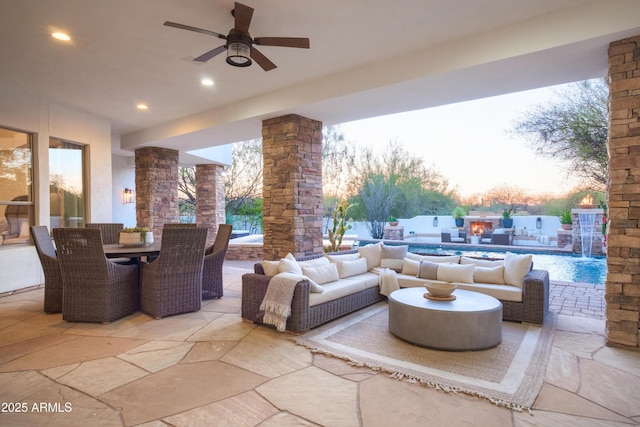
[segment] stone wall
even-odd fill
[[[138,227],[149,227],[156,237],[161,239],[162,229],[165,223],[179,223],[178,200],[178,166],[179,154],[177,150],[153,147],[146,147],[135,151],[136,210],[136,221]]]
[[[322,122],[295,115],[288,115],[263,121],[262,131],[263,141],[263,217],[264,255],[267,260],[278,259],[291,253],[295,256],[301,256],[322,253],[322,171],[321,167],[322,141]]]
[[[218,226],[225,223],[225,193],[224,182],[222,178],[222,174],[224,170],[224,166],[213,164],[196,165],[195,170],[196,202],[196,223],[203,226],[207,226],[209,230],[207,237],[207,245],[213,244],[217,232]]]
[[[607,260],[608,271],[605,295],[607,306],[606,312],[607,322],[607,340],[610,345],[620,345],[640,348],[639,332],[640,300],[640,91],[640,35],[635,37],[611,43],[609,47],[608,73],[610,82],[609,105],[609,169],[610,183],[608,189],[608,214],[609,218]]]

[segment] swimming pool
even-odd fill
[[[538,253],[525,248],[509,247],[509,251],[515,253],[531,253],[533,257],[534,268],[548,270],[551,281],[560,281],[588,283],[604,286],[607,270],[606,257],[584,258],[580,255],[551,253]],[[409,244],[409,252],[424,254],[436,254],[441,255],[454,254],[477,257],[492,258],[504,258],[506,251],[484,250],[477,250],[477,246],[472,250],[464,247],[421,244]],[[359,245],[363,245],[375,242],[361,241]]]

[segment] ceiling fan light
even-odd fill
[[[242,42],[241,41],[229,43],[227,50],[227,55],[226,62],[231,65],[238,67],[245,67],[250,66],[252,62],[250,56],[250,46]]]

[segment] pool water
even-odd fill
[[[533,253],[533,257],[534,268],[548,270],[551,281],[564,281],[571,282],[590,283],[604,286],[607,272],[606,257],[599,257],[585,258],[579,255],[567,254],[543,254]],[[456,254],[475,257],[498,258],[504,258],[506,252],[482,251],[470,251],[463,248],[443,248],[439,246],[417,245],[409,245],[409,251],[412,252],[426,254]],[[514,246],[509,252],[518,253],[532,253],[525,250],[516,249]]]

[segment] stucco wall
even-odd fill
[[[111,121],[89,113],[51,102],[47,98],[0,84],[0,126],[34,134],[33,154],[34,158],[34,224],[50,226],[49,219],[49,159],[48,152],[49,138],[54,137],[69,141],[87,145],[87,191],[88,201],[86,221],[101,222],[108,222],[112,221],[111,146]],[[0,247],[0,293],[35,285],[42,284],[43,277],[34,247]]]

